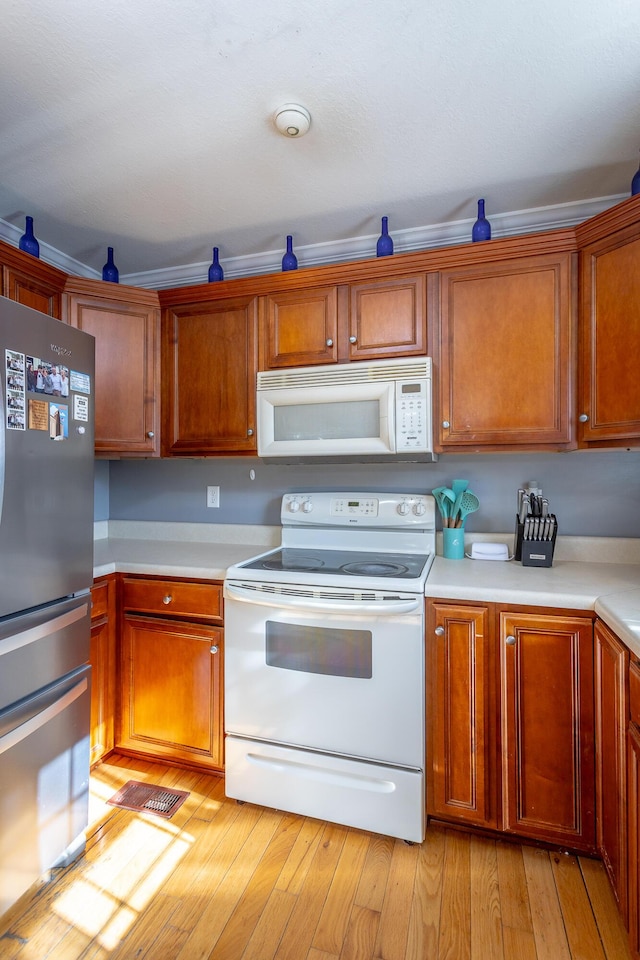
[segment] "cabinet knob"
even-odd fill
[[[516,637],[513,635],[509,635],[506,637],[506,641],[505,641],[507,645],[515,645],[516,643]]]
[[[154,431],[148,431],[147,433],[147,437],[150,438],[154,438],[155,434]]]
[[[579,423],[580,422],[585,423],[589,421],[589,416],[584,413],[578,416]]]
[[[250,428],[247,431],[247,436],[253,436],[254,431],[252,430],[254,429]]]
[[[217,654],[218,652],[218,645],[214,644],[210,647],[210,653],[213,654]]]
[[[163,604],[168,605],[172,603],[173,599],[172,595],[165,595],[162,600]]]
[[[436,636],[443,636],[445,632],[444,627],[440,626],[437,626],[434,631]]]
[[[357,343],[357,337],[355,336],[351,336],[349,337],[349,341],[352,345],[353,344]]]
[[[447,420],[443,420],[442,422],[442,426],[444,429],[448,429],[450,426],[450,422]]]
[[[330,338],[326,340],[326,346],[328,347],[332,347],[334,342],[333,339]]]

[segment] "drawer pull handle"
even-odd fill
[[[349,343],[353,344],[357,343],[357,337],[355,336],[350,336],[349,339]]]
[[[437,626],[434,631],[436,636],[443,636],[445,632],[444,627],[440,626]]]
[[[509,635],[506,637],[506,641],[505,641],[507,645],[515,645],[516,643],[516,637],[513,635]]]
[[[165,595],[162,600],[163,604],[168,605],[172,603],[173,599],[172,595]]]
[[[215,644],[210,647],[210,653],[213,654],[217,654],[218,652],[218,645]]]
[[[332,347],[333,345],[333,340],[330,338],[326,340],[326,346],[328,347]]]

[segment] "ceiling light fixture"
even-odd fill
[[[291,138],[298,138],[303,136],[308,132],[311,122],[311,117],[309,111],[304,107],[298,104],[286,103],[275,111],[274,118],[274,123],[278,131],[284,136]]]

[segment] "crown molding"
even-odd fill
[[[571,227],[581,223],[626,199],[625,194],[491,215],[492,239]],[[469,243],[474,218],[393,231],[394,252],[403,253]],[[378,234],[295,247],[300,267],[320,266],[374,257]],[[121,282],[126,285],[156,290],[207,283],[209,263],[208,261],[119,276]],[[283,251],[279,249],[248,256],[229,257],[221,261],[226,279],[280,272]],[[93,269],[40,240],[40,259],[69,274],[90,279],[101,279],[101,271]],[[0,239],[17,247],[23,230],[0,218]]]

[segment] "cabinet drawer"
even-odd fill
[[[196,583],[165,580],[155,580],[124,578],[123,583],[123,609],[151,613],[222,620],[222,586],[214,583]]]
[[[91,617],[92,621],[98,619],[107,615],[108,609],[108,584],[104,582],[96,584],[92,587],[91,594],[92,605],[91,610]]]
[[[640,661],[631,658],[629,669],[629,701],[631,721],[640,727]]]

